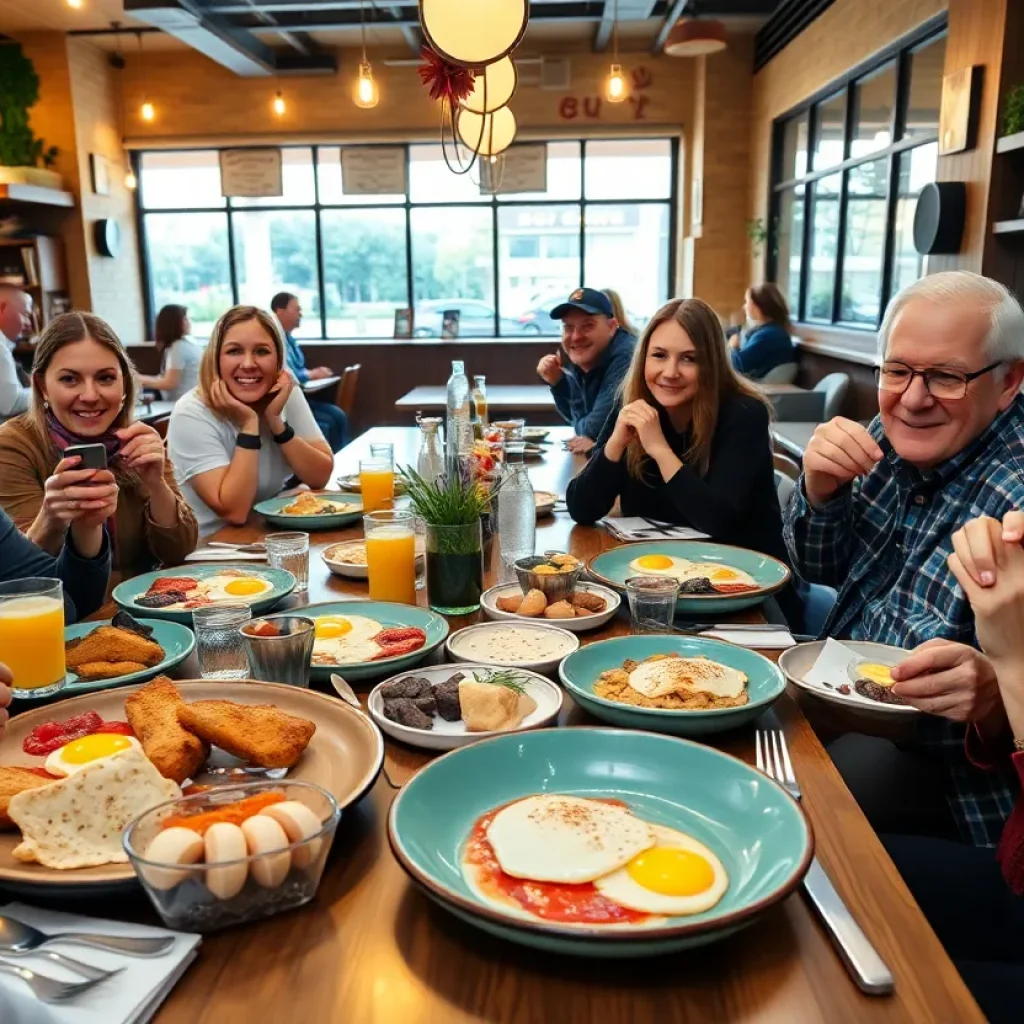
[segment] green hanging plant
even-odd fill
[[[1024,84],[1020,84],[1009,90],[1004,99],[1003,120],[1003,136],[1012,135],[1024,130]]]
[[[20,43],[0,44],[0,166],[52,166],[59,152],[56,147],[46,147],[44,141],[36,137],[29,123],[29,110],[39,99],[39,79],[32,62],[23,52]]]
[[[752,254],[755,259],[760,258],[770,235],[770,231],[763,218],[755,218],[746,221],[746,234],[752,245]],[[772,254],[777,256],[780,225],[778,217],[774,217],[771,222],[771,234],[773,238]]]

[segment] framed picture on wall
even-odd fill
[[[110,194],[109,164],[106,158],[100,154],[90,153],[90,163],[91,183],[94,194],[106,196]]]
[[[961,69],[943,78],[940,113],[939,136],[939,154],[946,155],[972,149],[976,144],[976,133],[983,67],[978,65]]]

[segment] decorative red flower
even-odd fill
[[[428,46],[424,45],[421,49],[420,55],[424,62],[417,70],[424,85],[429,87],[430,97],[435,100],[444,100],[453,106],[469,95],[473,88],[474,74],[472,70],[450,62],[444,59]]]

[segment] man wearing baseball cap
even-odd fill
[[[558,412],[573,428],[575,435],[568,443],[569,450],[578,453],[589,451],[614,406],[618,389],[629,367],[637,339],[622,327],[615,318],[610,300],[601,290],[582,287],[572,292],[567,301],[555,307],[550,313],[551,319],[563,321],[562,348],[558,353],[544,356],[538,364],[537,372],[550,387]]]

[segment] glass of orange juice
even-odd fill
[[[64,610],[62,580],[50,578],[28,578],[0,584],[0,660],[8,666],[13,676],[12,688],[14,696],[44,697],[58,692],[65,685]]]
[[[363,515],[370,600],[416,604],[416,552],[415,547],[416,529],[415,516],[409,511],[380,510]]]
[[[394,501],[394,470],[393,463],[380,458],[360,460],[360,482],[364,512],[368,513],[392,508]]]

